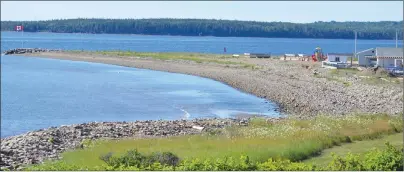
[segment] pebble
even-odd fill
[[[0,164],[2,169],[17,170],[21,170],[22,166],[40,163],[46,160],[55,160],[60,158],[60,154],[65,151],[85,147],[82,143],[84,139],[89,138],[92,140],[98,139],[135,138],[143,138],[149,136],[162,137],[182,135],[199,134],[210,129],[223,128],[230,125],[248,125],[248,117],[241,119],[216,119],[218,118],[210,119],[176,120],[172,121],[154,121],[150,120],[146,121],[124,122],[95,122],[56,127],[34,131],[19,135],[3,138],[1,140],[1,159]],[[268,118],[268,120],[278,120],[279,118]],[[86,137],[82,134],[86,132]]]

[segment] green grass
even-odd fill
[[[252,162],[248,156],[232,157],[219,159],[209,160],[191,159],[193,160],[180,160],[178,156],[169,152],[156,152],[150,155],[146,155],[136,150],[128,150],[125,154],[118,156],[112,156],[108,154],[101,157],[106,164],[99,166],[80,166],[75,164],[71,164],[61,161],[32,166],[24,169],[30,171],[81,171],[85,170],[100,171],[98,170],[107,171],[192,171],[323,171],[327,170],[336,171],[403,171],[403,146],[394,146],[390,143],[386,142],[385,147],[381,149],[375,148],[363,153],[357,154],[349,152],[345,156],[333,155],[333,157],[326,166],[317,166],[310,163],[292,162],[286,159],[270,158],[263,162]]]
[[[357,140],[375,139],[388,134],[402,131],[402,121],[400,117],[394,117],[378,114],[380,115],[362,115],[348,116],[339,118],[323,117],[319,117],[309,120],[299,120],[291,119],[272,124],[260,118],[253,119],[251,125],[247,127],[234,126],[214,132],[220,134],[212,135],[207,134],[203,135],[185,136],[166,138],[142,139],[133,140],[129,139],[116,141],[110,140],[98,141],[90,148],[77,150],[63,153],[62,163],[73,164],[80,166],[96,166],[103,165],[103,162],[99,159],[100,155],[110,152],[120,155],[131,149],[136,149],[145,154],[168,151],[177,155],[182,159],[194,159],[209,160],[228,157],[239,157],[246,154],[253,162],[262,162],[268,160],[268,158],[285,158],[294,161],[304,160],[317,155],[322,151],[337,145]]]
[[[329,70],[329,74],[332,76],[342,76],[344,77],[356,75],[361,71],[356,70],[358,69],[351,68],[347,68],[345,69],[333,69]]]
[[[333,81],[341,83],[346,87],[348,87],[352,85],[352,83],[347,81],[345,81],[342,79],[340,78],[342,77],[335,75],[337,74],[332,74],[334,75],[329,76],[331,75],[316,75],[313,77],[321,78],[325,78],[329,81]],[[335,71],[338,69],[335,69],[331,71]]]
[[[326,80],[334,81],[342,83],[347,87],[353,84],[340,78],[355,76],[365,76],[361,78],[361,81],[366,84],[375,85],[394,85],[401,86],[399,85],[403,83],[400,80],[394,77],[390,77],[387,73],[379,73],[375,74],[365,73],[353,68],[349,68],[345,69],[336,69],[328,70],[330,71],[323,76],[321,77],[326,78],[328,79]]]
[[[344,81],[338,78],[327,77],[325,78],[329,81],[334,81],[339,82],[343,84],[344,84],[345,87],[348,87],[352,85],[352,83],[347,81]]]
[[[385,147],[385,143],[388,142],[392,144],[394,146],[402,146],[403,144],[403,133],[396,133],[398,134],[393,134],[379,139],[371,140],[356,141],[352,143],[342,144],[344,145],[334,147],[329,149],[325,149],[321,154],[320,156],[314,157],[304,161],[302,162],[309,163],[320,166],[325,166],[333,159],[332,154],[333,153],[337,154],[335,155],[343,156],[349,153],[360,154],[362,155],[374,148],[376,148],[381,149]]]
[[[197,53],[157,53],[145,52],[123,51],[97,51],[93,53],[104,55],[108,55],[124,57],[141,57],[146,58],[146,57],[163,60],[182,60],[193,61],[198,63],[202,63],[206,62],[209,63],[213,63],[229,65],[240,65],[245,67],[246,68],[251,68],[251,64],[230,61],[227,59],[231,59],[238,58],[240,57],[233,57],[230,55],[209,54]],[[248,65],[250,66],[245,66]]]

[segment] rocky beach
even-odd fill
[[[225,126],[236,125],[243,126],[248,125],[248,118],[241,118],[237,119],[196,119],[192,120],[156,121],[148,120],[150,121],[120,122],[95,122],[55,127],[34,131],[19,135],[1,139],[1,159],[0,164],[2,169],[18,170],[22,169],[24,165],[35,164],[43,162],[46,160],[52,160],[59,159],[62,152],[73,149],[81,149],[87,146],[86,141],[93,141],[97,139],[134,139],[156,137],[165,137],[186,135],[208,133],[212,130],[227,127]],[[268,120],[275,121],[280,120],[275,118],[268,118]]]
[[[24,54],[27,56],[92,62],[132,67],[200,76],[212,79],[226,84],[247,93],[276,102],[280,106],[280,110],[289,115],[295,115],[305,117],[320,114],[340,115],[356,113],[379,113],[394,114],[401,113],[403,109],[402,99],[403,95],[402,84],[402,78],[399,83],[375,84],[364,83],[366,79],[360,75],[368,75],[365,70],[355,75],[346,77],[342,76],[337,76],[330,79],[327,69],[321,68],[321,64],[307,61],[293,61],[274,59],[249,58],[245,57],[231,58],[227,61],[234,63],[240,63],[244,65],[210,63],[185,60],[164,60],[145,57],[136,57],[105,55],[88,52],[41,52],[39,53]],[[245,67],[245,64],[252,65],[254,69],[250,67]]]
[[[336,116],[357,113],[363,113],[367,114],[376,113],[395,114],[402,113],[403,106],[402,101],[403,93],[402,84],[366,84],[360,74],[346,77],[338,76],[338,79],[330,79],[327,69],[322,69],[318,63],[299,61],[284,61],[277,59],[264,59],[240,57],[227,59],[233,63],[225,64],[210,62],[198,62],[186,60],[165,60],[148,57],[103,55],[89,52],[61,52],[35,52],[23,55],[29,57],[38,57],[58,59],[101,63],[193,75],[209,78],[223,83],[248,93],[276,102],[280,107],[280,111],[285,114],[301,118],[313,117],[320,114],[324,114]],[[84,140],[107,139],[157,137],[164,137],[191,134],[198,134],[231,125],[248,125],[248,119],[204,119],[169,121],[106,122],[98,122],[49,128],[1,139],[1,168],[16,170],[27,164],[33,164],[42,162],[46,159],[58,159],[61,153],[70,149],[85,148]]]

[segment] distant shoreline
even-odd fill
[[[242,36],[238,37],[230,36],[196,36],[176,35],[163,35],[143,34],[128,34],[120,33],[122,34],[116,33],[90,33],[78,32],[74,33],[60,32],[54,32],[44,31],[34,32],[24,31],[24,33],[43,33],[62,34],[75,34],[94,35],[117,35],[136,36],[158,36],[177,37],[197,37],[226,38],[248,38],[253,39],[251,38],[258,39],[293,39],[312,40],[354,40],[354,38],[350,39],[344,38],[303,38],[283,37],[254,37]],[[362,39],[358,38],[357,40],[370,41],[394,41],[396,40],[388,39]],[[0,32],[14,32],[16,31],[7,30],[4,30]],[[403,40],[400,40],[399,41],[399,45],[401,41],[401,44],[403,44]]]
[[[211,59],[207,57],[199,59],[193,56],[190,60],[176,59],[174,54],[173,59],[167,58],[159,59],[148,57],[124,56],[120,56],[109,54],[104,55],[99,52],[71,52],[49,52],[26,54],[23,56],[31,56],[47,58],[92,62],[140,68],[161,71],[193,75],[212,79],[226,84],[247,93],[252,94],[258,97],[267,99],[277,104],[280,108],[280,112],[284,114],[293,115],[304,117],[316,116],[318,114],[342,115],[356,113],[377,113],[396,114],[402,112],[403,106],[399,95],[402,95],[403,90],[396,86],[392,85],[385,85],[388,87],[381,87],[377,85],[372,85],[364,84],[355,78],[347,78],[352,84],[347,89],[345,83],[336,81],[330,81],[325,78],[313,76],[313,70],[320,70],[325,73],[327,69],[321,69],[318,63],[295,61],[287,61],[271,59],[243,58],[230,58],[226,60]],[[381,92],[385,94],[374,95],[374,92]],[[191,61],[194,58],[198,61]]]
[[[281,107],[281,112],[286,114],[296,119],[310,118],[319,115],[331,115],[337,118],[342,115],[359,114],[383,113],[393,115],[402,112],[403,107],[402,100],[403,91],[401,87],[391,86],[375,86],[363,84],[355,79],[349,81],[353,83],[347,88],[345,83],[312,75],[314,70],[318,73],[326,71],[320,69],[318,63],[295,61],[285,61],[277,59],[263,59],[242,57],[238,58],[224,57],[197,57],[193,56],[187,60],[176,57],[182,54],[173,54],[170,58],[146,57],[142,54],[114,55],[113,51],[105,54],[93,52],[40,52],[21,54],[27,58],[34,57],[100,63],[192,75],[214,79],[240,90],[275,102]],[[232,125],[248,125],[248,119],[252,116],[246,115],[236,119],[222,118],[165,121],[155,120],[124,122],[95,122],[56,127],[34,131],[19,135],[5,138],[1,138],[2,156],[4,163],[0,167],[14,170],[22,169],[21,165],[36,164],[48,159],[58,159],[61,153],[67,150],[85,147],[84,141],[102,138],[110,138],[114,139],[127,138],[165,137],[195,134]],[[286,118],[266,117],[267,122],[276,122]]]
[[[113,19],[93,18],[89,19],[81,18],[73,19],[62,19],[35,21],[1,21],[2,27],[2,31],[13,31],[16,25],[23,25],[26,31],[36,32],[39,31],[45,31],[65,33],[104,33],[127,34],[162,35],[199,36],[232,37],[294,38],[334,39],[353,39],[355,31],[359,32],[358,38],[369,40],[386,40],[394,38],[396,30],[403,30],[402,21],[359,22],[355,21],[338,22],[334,21],[326,22],[321,21],[309,23],[269,22],[230,20],[202,19],[149,18],[151,19]],[[400,32],[398,38],[402,40],[402,35]]]

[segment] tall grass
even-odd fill
[[[156,59],[165,60],[184,60],[193,61],[198,63],[207,62],[222,64],[229,64],[240,65],[244,63],[228,61],[223,59],[230,59],[235,57],[228,55],[202,54],[203,53],[159,53],[145,52],[123,51],[98,51],[94,53],[105,55],[108,55],[128,57],[148,57]]]
[[[110,154],[100,157],[106,164],[98,166],[80,166],[63,162],[46,163],[46,165],[37,165],[27,168],[27,170],[41,171],[58,170],[66,171],[77,170],[89,170],[142,171],[256,171],[254,170],[263,171],[323,171],[327,170],[336,171],[399,171],[403,171],[403,149],[402,145],[398,147],[393,146],[388,142],[386,142],[386,148],[380,150],[376,148],[369,151],[364,155],[348,153],[345,157],[334,155],[332,160],[328,161],[328,166],[319,166],[308,163],[295,162],[285,159],[278,159],[270,158],[263,162],[254,162],[250,160],[248,156],[232,157],[210,160],[202,160],[198,159],[186,160],[180,160],[178,156],[168,152],[162,153],[158,152],[151,155],[144,155],[136,150],[131,150],[122,156],[112,157]]]
[[[350,142],[354,140],[373,139],[391,133],[402,132],[402,119],[398,116],[379,115],[355,115],[336,118],[325,116],[321,116],[308,120],[289,119],[274,123],[268,122],[261,118],[252,119],[248,127],[233,126],[215,132],[210,134],[164,138],[143,139],[109,140],[98,141],[91,148],[72,151],[64,153],[62,161],[69,164],[92,166],[102,165],[103,163],[98,157],[109,152],[113,152],[118,155],[122,154],[128,150],[132,149],[136,149],[146,154],[154,152],[171,152],[184,159],[193,159],[197,158],[203,160],[231,157],[239,157],[243,155],[249,156],[252,161],[259,162],[265,161],[269,158],[284,158],[294,161],[300,161],[316,155],[323,150],[342,143]]]

